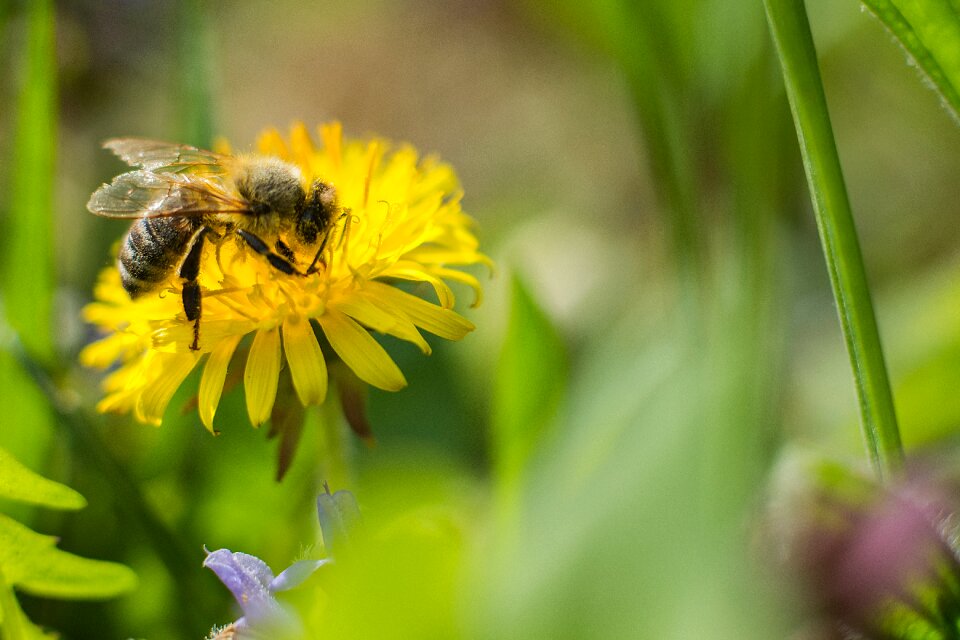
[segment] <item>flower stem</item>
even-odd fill
[[[903,452],[894,406],[860,248],[831,126],[811,32],[803,0],[764,0],[768,19],[782,67],[785,84],[796,128],[817,222],[847,350],[851,363],[859,404],[862,429],[872,463],[880,477],[888,476],[903,464]]]
[[[349,439],[346,437],[340,403],[329,397],[318,409],[321,432],[320,450],[321,470],[324,481],[336,490],[352,486],[353,475],[349,449]]]

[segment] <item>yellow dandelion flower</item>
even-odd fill
[[[452,168],[432,157],[421,158],[411,146],[395,146],[384,140],[344,140],[339,122],[319,127],[322,145],[316,146],[303,124],[294,125],[288,140],[272,129],[259,137],[257,153],[294,165],[306,194],[316,180],[334,188],[337,209],[317,243],[323,250],[286,238],[265,236],[259,250],[230,225],[221,224],[214,240],[202,242],[197,278],[202,309],[195,341],[194,322],[187,318],[184,270],[167,264],[163,284],[131,299],[116,267],[103,270],[95,289],[95,301],[83,309],[84,318],[107,334],[80,353],[83,365],[105,369],[119,360],[120,366],[104,379],[100,412],[130,412],[141,422],[159,425],[171,397],[195,367],[203,366],[197,398],[200,418],[210,431],[230,366],[249,342],[242,376],[249,419],[257,427],[271,417],[284,359],[296,394],[303,406],[322,404],[327,396],[327,361],[339,358],[365,383],[393,392],[407,385],[402,372],[370,332],[391,335],[416,345],[427,355],[431,351],[420,330],[457,341],[473,329],[473,324],[452,310],[455,298],[448,280],[472,286],[479,303],[481,288],[475,277],[455,267],[490,262],[479,250],[470,219],[461,209],[458,181]],[[230,173],[184,163],[150,163],[149,152],[118,149],[126,141],[114,141],[112,147],[120,156],[143,169],[127,174],[141,187],[158,175],[178,188],[194,179],[215,186],[226,200],[242,191]],[[437,304],[416,296],[396,285],[402,282],[425,283],[435,292]],[[275,240],[286,257],[279,260],[272,247]],[[111,210],[100,201],[98,214]]]

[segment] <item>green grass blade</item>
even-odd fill
[[[492,416],[493,454],[501,497],[506,498],[514,493],[522,473],[536,444],[540,441],[554,417],[565,387],[567,368],[565,350],[562,340],[546,314],[539,307],[522,281],[515,277],[512,284],[510,316],[499,363],[494,394]]]
[[[893,471],[902,464],[903,452],[888,377],[856,230],[834,139],[811,33],[803,0],[763,0],[778,54],[799,140],[819,231],[856,387],[863,431],[871,460],[881,477]]]
[[[4,309],[9,321],[30,351],[48,359],[53,351],[51,320],[54,275],[53,250],[53,188],[55,177],[56,122],[56,71],[54,34],[55,16],[51,0],[39,0],[28,3],[26,51],[22,61],[13,154],[11,162],[10,211],[6,221],[3,278]]]
[[[180,0],[179,46],[181,71],[178,75],[182,83],[180,88],[183,99],[179,100],[181,133],[179,140],[205,148],[212,147],[214,133],[213,100],[211,84],[214,76],[212,70],[213,40],[204,4],[199,0]]]
[[[25,4],[25,43],[13,60],[19,86],[13,130],[13,146],[6,159],[10,176],[9,195],[3,215],[3,250],[0,254],[0,289],[3,303],[0,311],[25,345],[39,358],[48,361],[53,357],[52,322],[51,316],[54,280],[53,241],[53,188],[55,177],[56,115],[55,15],[51,0],[39,0]],[[52,435],[50,416],[42,398],[8,353],[0,352],[0,385],[6,398],[17,398],[4,406],[4,428],[0,430],[0,442],[30,467],[39,469]]]
[[[945,104],[952,112],[955,118],[960,119],[960,11],[955,0],[863,0],[864,4],[892,33],[939,93]]]

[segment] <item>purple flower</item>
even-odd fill
[[[960,607],[960,557],[957,552],[955,519],[957,487],[954,480],[917,469],[899,478],[889,486],[875,486],[850,476],[832,475],[830,483],[818,488],[804,510],[797,513],[799,527],[789,548],[790,558],[806,584],[812,604],[818,609],[824,623],[838,632],[842,629],[871,638],[916,638],[915,629],[926,629],[935,637],[955,637],[952,633],[941,636],[934,633],[956,628]]]
[[[244,616],[216,633],[213,638],[281,640],[285,638],[299,638],[303,636],[300,620],[282,606],[274,594],[297,587],[322,566],[334,561],[330,558],[319,560],[303,560],[296,562],[276,576],[267,564],[255,556],[226,549],[220,549],[208,553],[203,565],[212,570],[233,595],[243,612]],[[318,516],[324,541],[328,554],[347,545],[351,531],[361,519],[356,500],[350,492],[342,490],[332,494],[324,483],[325,492],[318,497]]]
[[[233,626],[237,638],[280,638],[300,636],[300,626],[295,616],[289,613],[277,600],[274,594],[298,586],[330,559],[297,561],[275,577],[267,564],[255,556],[226,549],[220,549],[208,553],[203,565],[213,571],[221,581],[232,593],[244,614]]]

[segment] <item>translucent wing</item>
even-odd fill
[[[231,157],[187,145],[137,138],[118,138],[107,140],[103,145],[129,164],[152,172],[210,174],[217,175],[225,173]]]
[[[188,174],[160,174],[142,170],[120,174],[109,184],[104,184],[91,197],[87,205],[88,210],[97,215],[115,218],[165,217],[170,216],[198,216],[217,213],[251,213],[249,203],[227,192],[217,180]]]

